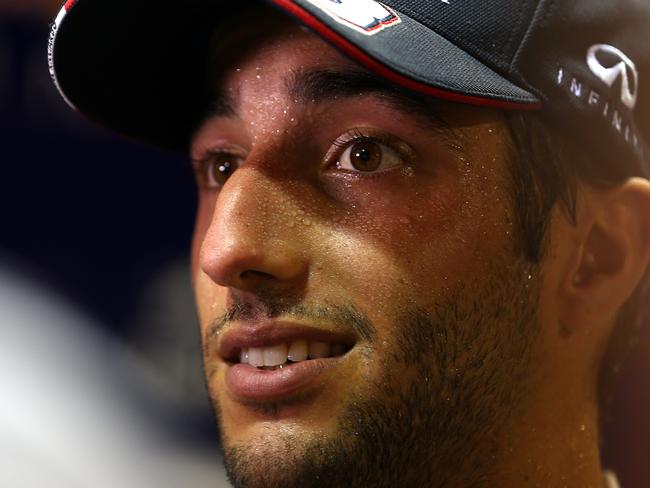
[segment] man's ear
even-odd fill
[[[578,217],[578,250],[574,255],[570,267],[561,284],[561,327],[563,333],[568,334],[595,322],[609,321],[614,318],[618,310],[634,291],[650,261],[650,181],[639,178],[633,178],[613,189],[588,195],[587,211]]]

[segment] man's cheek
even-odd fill
[[[459,256],[468,246],[468,236],[462,234],[449,216],[449,212],[443,217],[439,216],[442,211],[420,208],[416,209],[406,206],[402,209],[393,208],[364,219],[360,218],[355,225],[350,225],[331,234],[332,238],[327,249],[322,252],[322,256],[331,258],[336,264],[342,283],[352,279],[358,282],[356,289],[371,289],[375,296],[381,288],[393,290],[406,287],[410,288],[420,280],[430,281],[431,275],[439,275],[444,266],[455,269]]]
[[[371,353],[369,357],[377,357],[384,341],[392,342],[392,336],[396,318],[396,310],[419,302],[419,298],[413,288],[412,270],[405,270],[404,263],[397,260],[395,254],[378,247],[369,235],[352,236],[344,234],[333,240],[330,249],[322,252],[320,269],[317,274],[312,275],[312,284],[315,291],[312,299],[334,302],[340,301],[353,303],[370,321],[377,332],[377,340],[363,345]]]
[[[222,304],[225,300],[224,296],[224,289],[218,286],[212,281],[208,275],[199,270],[193,272],[193,277],[194,291],[200,327],[203,334],[211,321],[220,314],[224,312]]]

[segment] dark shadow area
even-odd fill
[[[139,293],[157,269],[175,258],[188,253],[195,208],[195,190],[189,163],[185,156],[161,151],[129,141],[98,128],[70,110],[56,92],[47,73],[46,50],[48,30],[46,24],[24,17],[0,20],[0,135],[2,175],[0,190],[0,249],[23,258],[51,280],[51,284],[91,313],[107,321],[115,333],[125,334],[124,326],[135,309]]]
[[[101,129],[69,109],[53,87],[47,68],[48,21],[30,11],[8,14],[0,2],[0,270],[11,270],[1,276],[4,289],[15,291],[17,299],[5,298],[0,309],[0,329],[15,334],[3,342],[4,374],[23,367],[17,357],[31,358],[37,352],[27,350],[15,358],[7,353],[32,341],[28,328],[39,338],[58,341],[45,348],[49,371],[31,383],[28,392],[37,398],[42,388],[53,388],[61,393],[48,399],[48,405],[22,418],[19,404],[9,403],[8,431],[0,429],[6,442],[20,444],[20,462],[64,468],[64,460],[56,460],[56,449],[43,451],[41,444],[50,438],[44,433],[42,437],[11,436],[13,430],[55,422],[54,429],[67,425],[67,435],[59,439],[62,452],[87,456],[101,464],[102,444],[109,452],[111,443],[131,442],[119,424],[129,415],[140,424],[150,445],[133,446],[134,456],[144,455],[168,466],[178,466],[179,487],[196,480],[197,486],[225,486],[215,421],[207,398],[200,363],[200,339],[191,290],[188,257],[196,203],[194,179],[188,157],[147,147]],[[74,415],[92,416],[97,404],[114,410],[115,414],[84,423]],[[6,387],[3,398],[21,400],[21,381]],[[95,444],[95,436],[102,436],[102,426],[114,435],[89,450],[80,443]],[[108,470],[105,486],[150,486],[142,483],[111,484]],[[13,317],[26,317],[24,327],[17,327]],[[47,486],[78,486],[56,484],[58,478],[51,478]],[[44,368],[36,356],[30,364]],[[115,464],[114,475],[127,466]],[[17,483],[21,472],[18,465],[14,474]],[[71,404],[78,406],[78,414],[68,409]],[[80,317],[70,325],[66,317]],[[81,459],[78,474],[83,479]],[[102,403],[102,394],[111,399]]]

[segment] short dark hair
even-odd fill
[[[559,132],[545,117],[543,113],[510,112],[504,115],[511,139],[511,152],[508,164],[512,186],[511,190],[521,254],[531,263],[539,263],[544,256],[552,210],[557,202],[575,225],[579,183],[598,188],[611,188],[621,184],[631,177],[639,176],[645,178],[649,176],[640,161],[622,161],[607,154],[596,157]],[[598,374],[597,394],[602,417],[611,400],[611,386],[624,358],[636,341],[640,330],[650,317],[646,299],[650,296],[650,271],[648,269],[633,294],[619,310],[614,330],[602,357]]]

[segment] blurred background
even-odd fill
[[[196,197],[188,158],[143,146],[98,129],[67,108],[50,83],[46,59],[48,26],[63,2],[54,0],[0,0],[0,332],[0,487],[144,487],[155,486],[226,487],[214,421],[202,379],[199,339],[190,286],[188,257]],[[650,482],[650,327],[646,327],[639,343],[620,373],[610,414],[603,423],[603,464],[617,473],[623,488],[647,487]]]
[[[71,111],[62,101],[50,82],[46,59],[49,25],[63,2],[47,0],[0,0],[0,332],[0,487],[226,487],[215,423],[203,383],[198,328],[195,316],[187,259],[196,201],[192,171],[186,157],[149,148],[105,132]]]

